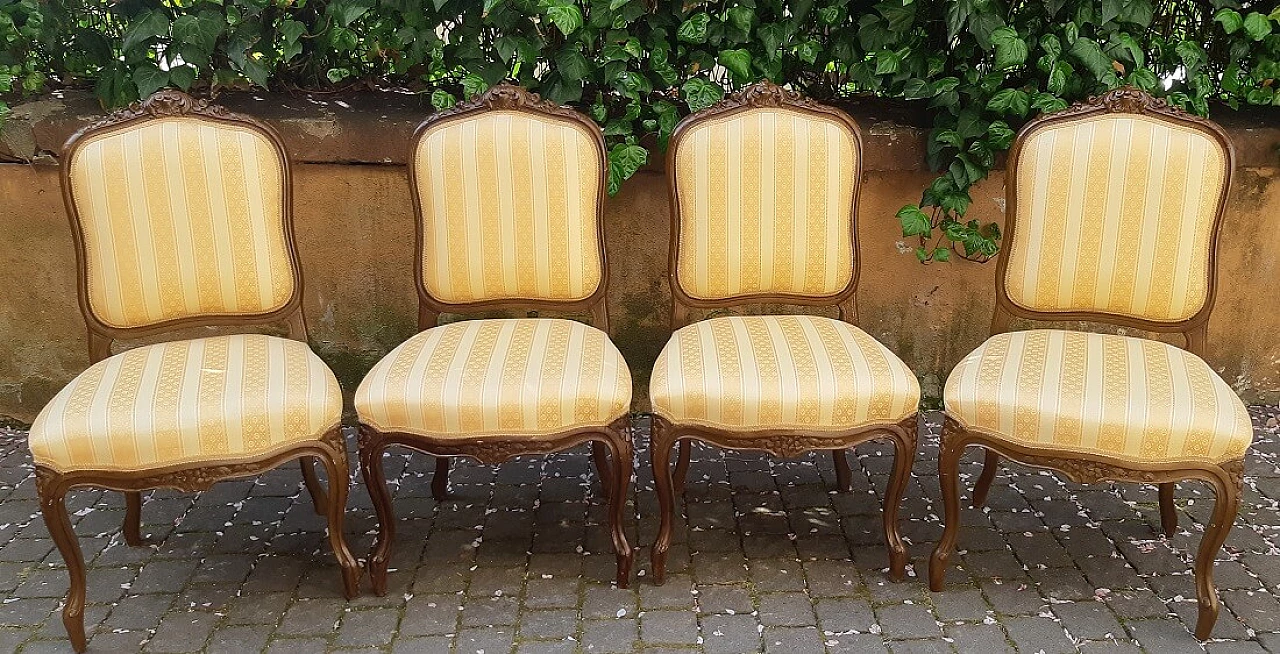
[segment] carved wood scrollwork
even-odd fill
[[[340,427],[328,431],[309,443],[301,443],[269,457],[252,461],[204,464],[197,462],[175,469],[169,469],[159,472],[95,471],[64,473],[42,466],[36,466],[37,491],[41,498],[57,498],[69,488],[87,486],[123,490],[144,490],[166,488],[187,492],[203,491],[220,481],[260,474],[290,460],[303,456],[319,454],[328,457],[343,458],[347,456],[344,438]]]
[[[258,124],[256,120],[236,114],[219,105],[213,104],[208,99],[198,99],[184,92],[173,89],[165,89],[157,92],[149,97],[120,109],[81,129],[80,133],[111,126],[124,122],[146,117],[157,117],[194,116],[254,123]]]
[[[1101,111],[1112,113],[1139,114],[1155,114],[1208,126],[1214,125],[1205,118],[1188,112],[1178,107],[1169,104],[1166,99],[1153,96],[1139,89],[1128,87],[1120,87],[1096,96],[1091,96],[1085,100],[1074,103],[1066,109],[1051,114],[1047,114],[1042,118],[1068,117],[1077,114],[1086,114]]]
[[[723,448],[763,451],[778,457],[791,458],[810,452],[849,448],[862,443],[881,438],[902,439],[908,450],[914,453],[917,440],[917,416],[913,414],[897,424],[897,429],[879,425],[851,432],[822,435],[808,435],[785,431],[731,432],[692,426],[674,426],[664,439],[672,442],[685,438],[692,438],[714,444]]]
[[[492,436],[470,439],[446,437],[437,437],[399,432],[381,432],[364,424],[359,429],[359,449],[366,450],[385,442],[399,445],[438,457],[458,456],[471,458],[485,464],[497,464],[518,456],[548,454],[565,450],[590,441],[608,441],[630,443],[631,439],[628,416],[624,416],[611,424],[600,427],[578,429],[560,433],[534,437],[512,437]]]
[[[1189,479],[1206,479],[1206,475],[1220,476],[1220,472],[1225,472],[1231,485],[1237,489],[1243,488],[1243,460],[1237,460],[1218,464],[1189,462],[1180,467],[1165,467],[1141,463],[1126,464],[1092,455],[1064,451],[1060,453],[1033,451],[986,434],[967,430],[949,416],[945,420],[941,438],[944,449],[958,442],[963,446],[978,445],[1022,464],[1057,471],[1076,483],[1089,484],[1108,481],[1156,484]]]
[[[480,110],[522,110],[567,118],[577,121],[581,121],[581,114],[570,108],[542,99],[540,95],[518,86],[506,83],[501,83],[490,88],[478,96],[431,115],[424,122],[424,126],[452,117]]]

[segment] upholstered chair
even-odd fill
[[[619,587],[627,587],[633,555],[625,536],[624,513],[633,469],[629,419],[632,381],[628,367],[609,337],[605,299],[607,278],[602,216],[607,167],[603,133],[591,119],[511,85],[498,85],[473,100],[431,116],[421,125],[411,143],[409,175],[417,221],[416,278],[421,332],[400,345],[373,367],[356,391],[355,404],[360,420],[360,466],[378,514],[380,530],[368,563],[376,594],[385,594],[395,519],[383,472],[383,453],[395,444],[439,457],[432,485],[436,499],[445,498],[450,457],[463,456],[494,464],[518,455],[552,453],[590,441],[609,508]],[[459,314],[497,310],[589,312],[594,326],[559,318],[476,319],[439,324],[440,313]]]
[[[681,121],[671,137],[667,163],[673,221],[670,260],[673,336],[659,355],[649,384],[653,416],[651,456],[660,508],[660,528],[652,552],[655,583],[663,584],[672,528],[675,494],[683,491],[692,439],[727,448],[764,451],[784,457],[824,449],[833,453],[839,489],[849,490],[852,476],[844,450],[868,440],[887,438],[895,445],[895,463],[885,496],[884,525],[892,578],[902,578],[908,557],[897,527],[897,514],[916,450],[919,385],[912,371],[883,345],[855,326],[858,271],[856,215],[863,155],[860,131],[853,119],[842,111],[812,102],[767,81],[749,88]],[[836,307],[840,319],[811,315],[719,316],[690,324],[690,309],[712,309],[758,303]],[[674,476],[670,468],[671,448],[678,442],[680,453]]]
[[[967,445],[985,448],[985,467],[972,496],[975,507],[983,503],[1002,458],[1057,471],[1076,482],[1122,481],[1158,484],[1163,531],[1171,537],[1178,526],[1173,493],[1175,481],[1192,480],[1207,484],[1218,498],[1194,563],[1199,609],[1196,637],[1209,637],[1220,607],[1212,580],[1213,562],[1235,518],[1242,486],[1243,459],[1252,439],[1251,423],[1243,403],[1204,361],[1206,326],[1214,300],[1216,244],[1234,163],[1232,144],[1217,124],[1187,114],[1135,89],[1120,89],[1028,124],[1017,137],[1008,160],[1006,249],[998,264],[993,336],[959,363],[944,385],[945,416],[939,465],[946,526],[930,563],[930,588],[940,591],[959,528],[958,462]],[[1185,349],[1141,337],[1054,329],[1008,332],[1010,318],[1107,323],[1149,332],[1184,334]]]
[[[71,585],[62,619],[76,651],[84,651],[85,564],[63,499],[70,489],[88,486],[124,491],[126,496],[125,541],[141,545],[141,491],[163,487],[195,492],[223,479],[253,475],[299,458],[317,511],[328,516],[330,543],[341,567],[346,596],[357,594],[359,566],[345,545],[342,526],[349,478],[345,444],[340,430],[341,396],[335,376],[309,348],[301,307],[302,279],[293,234],[289,159],[278,136],[267,126],[175,91],[162,91],[79,132],[68,141],[62,157],[62,182],[76,247],[81,310],[87,323],[91,366],[60,391],[35,419],[29,438],[43,518],[70,572]],[[180,328],[215,325],[252,327],[274,323],[287,326],[289,338],[252,333],[159,342],[111,354],[113,339],[151,338]],[[327,496],[312,467],[316,458],[325,464],[329,483]]]

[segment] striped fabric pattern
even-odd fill
[[[1147,463],[1183,461],[1221,462],[1240,459],[1252,441],[1252,426],[1244,404],[1204,361],[1182,349],[1149,339],[1059,330],[1033,330],[996,335],[962,360],[949,377],[943,394],[947,413],[969,429],[1028,446],[1113,457],[1127,461]]]
[[[852,277],[852,247],[851,216],[857,158],[855,138],[844,123],[787,109],[755,109],[694,124],[678,142],[674,163],[680,227],[676,272],[681,288],[694,299],[721,299],[754,294],[834,295],[847,287]]]
[[[601,283],[603,266],[598,235],[597,215],[602,168],[599,142],[581,124],[512,111],[490,111],[473,117],[449,122],[430,129],[419,142],[414,157],[424,233],[420,263],[427,292],[440,301],[454,304],[512,298],[572,301],[590,297]]]
[[[29,443],[36,463],[61,471],[140,471],[187,463],[209,464],[261,457],[302,442],[313,441],[340,423],[343,400],[335,376],[304,342],[253,334],[224,336],[170,342],[131,349],[98,362],[76,377],[39,414],[30,430]]]
[[[285,306],[295,289],[283,220],[285,177],[279,153],[268,138],[248,128],[186,117],[155,119],[127,128],[90,137],[76,150],[69,164],[70,190],[83,229],[87,259],[89,308],[102,323],[115,328],[139,327],[191,316],[216,314],[235,315],[267,313]]]
[[[796,315],[792,316],[732,316],[704,320],[678,330],[660,354],[651,377],[650,396],[654,413],[674,424],[693,424],[727,430],[799,429],[807,431],[846,431],[873,424],[895,423],[917,412],[921,389],[914,375],[892,352],[854,325],[824,317]]]
[[[579,428],[609,425],[630,410],[632,381],[627,364],[604,332],[581,323],[559,319],[482,319],[452,323],[423,331],[401,344],[374,366],[356,390],[355,406],[361,422],[382,432],[397,432],[437,437],[518,436],[540,437]]]
[[[1016,230],[1009,248],[1005,284],[1010,298],[1021,307],[1043,311],[1093,311],[1163,322],[1188,320],[1204,307],[1207,296],[1212,230],[1219,202],[1225,191],[1226,155],[1218,141],[1201,131],[1138,115],[1103,115],[1037,130],[1027,138],[1017,160]]]

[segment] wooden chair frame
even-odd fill
[[[466,439],[451,435],[429,435],[380,431],[362,421],[359,428],[359,453],[361,470],[379,518],[379,533],[368,563],[375,594],[386,594],[389,557],[395,529],[395,519],[383,469],[383,454],[393,444],[438,457],[432,484],[433,497],[442,501],[446,496],[450,458],[462,456],[493,465],[520,455],[556,453],[589,441],[604,495],[610,502],[611,533],[617,560],[616,582],[622,588],[628,588],[634,553],[625,536],[625,509],[633,467],[633,452],[629,416],[624,416],[604,428],[576,429],[550,435],[505,437],[485,436]],[[572,109],[541,99],[538,95],[513,85],[500,83],[474,99],[428,117],[418,127],[412,140],[411,154],[431,130],[492,111],[516,111],[584,127],[596,143],[600,172],[596,221],[601,271],[601,282],[592,294],[580,300],[552,300],[544,298],[509,298],[461,303],[446,303],[432,296],[425,282],[422,262],[425,240],[422,200],[418,184],[416,156],[409,157],[409,178],[416,222],[415,280],[419,299],[418,330],[436,328],[441,313],[468,313],[497,309],[548,310],[566,312],[590,312],[594,326],[607,334],[609,330],[606,297],[609,271],[604,238],[603,205],[606,191],[607,157],[603,133],[594,121]]]
[[[1100,455],[1067,453],[1051,448],[1017,446],[996,435],[966,428],[948,415],[942,429],[939,473],[945,510],[944,531],[932,555],[929,572],[931,590],[942,590],[947,563],[956,543],[960,526],[959,515],[958,463],[966,446],[977,445],[986,451],[983,471],[975,486],[972,500],[974,508],[983,505],[995,476],[1002,456],[1026,465],[1053,470],[1078,483],[1114,481],[1158,484],[1162,527],[1168,537],[1178,529],[1174,495],[1176,481],[1199,480],[1212,487],[1217,499],[1211,521],[1202,539],[1194,567],[1200,609],[1195,634],[1198,639],[1208,639],[1219,612],[1219,601],[1212,580],[1213,562],[1235,518],[1243,486],[1243,459],[1219,464],[1152,463],[1138,464]],[[1219,143],[1225,153],[1226,171],[1210,239],[1207,291],[1203,308],[1184,321],[1163,322],[1097,311],[1039,311],[1020,306],[1009,294],[1005,283],[1009,257],[999,257],[996,279],[996,302],[991,329],[992,335],[1008,332],[1011,318],[1056,321],[1083,321],[1109,324],[1151,332],[1184,334],[1186,350],[1202,358],[1205,354],[1206,326],[1216,294],[1216,264],[1219,234],[1235,166],[1235,148],[1222,128],[1209,120],[1185,112],[1134,88],[1119,88],[1077,104],[1065,110],[1036,118],[1022,129],[1010,150],[1007,167],[1006,204],[1009,215],[1005,241],[1010,243],[1017,228],[1018,187],[1016,173],[1019,157],[1027,139],[1039,130],[1110,114],[1141,115],[1203,132]]]
[[[66,143],[62,152],[61,183],[76,250],[79,306],[87,326],[90,363],[96,363],[110,356],[113,340],[149,337],[195,326],[257,326],[285,323],[288,337],[306,343],[308,334],[302,310],[302,271],[294,236],[292,205],[292,176],[288,154],[279,135],[266,124],[175,90],[163,90],[144,100],[118,111],[78,131]],[[87,251],[84,230],[70,184],[71,163],[85,139],[132,128],[157,119],[180,117],[254,130],[269,140],[276,150],[283,168],[283,225],[294,286],[293,295],[277,310],[251,314],[219,314],[186,316],[144,326],[120,328],[107,325],[94,313],[89,299]],[[260,474],[295,459],[300,460],[304,480],[318,514],[327,516],[330,544],[342,569],[345,596],[352,599],[358,592],[359,564],[347,548],[343,531],[344,512],[349,489],[349,470],[345,442],[339,425],[312,441],[260,457],[188,464],[138,471],[88,470],[65,473],[45,466],[36,465],[37,490],[45,523],[67,566],[72,581],[63,608],[63,623],[77,652],[85,651],[86,641],[83,619],[86,591],[85,563],[66,509],[65,496],[72,488],[97,487],[124,492],[126,498],[125,541],[132,546],[142,545],[141,522],[142,491],[163,488],[192,492],[207,489],[218,481]],[[313,469],[317,459],[325,466],[330,487],[327,494]]]
[[[857,325],[856,295],[860,269],[858,253],[857,211],[862,185],[863,139],[856,121],[843,111],[800,96],[767,80],[749,87],[679,122],[671,136],[666,159],[672,225],[669,252],[669,276],[672,292],[671,327],[674,332],[690,323],[689,309],[716,309],[758,303],[837,307],[841,321]],[[853,269],[848,286],[833,294],[755,293],[715,299],[691,297],[681,285],[678,269],[681,221],[675,156],[689,129],[703,122],[763,108],[780,108],[842,123],[854,138],[856,152],[854,192],[849,212]],[[651,553],[655,584],[664,584],[666,558],[670,546],[674,508],[674,495],[683,493],[692,441],[696,440],[728,449],[764,451],[779,457],[794,457],[810,451],[829,450],[834,460],[839,491],[851,491],[851,470],[844,450],[872,440],[889,439],[895,446],[895,463],[885,496],[884,527],[890,562],[890,577],[900,581],[906,573],[907,553],[898,529],[898,513],[916,451],[918,423],[916,413],[897,423],[875,424],[844,432],[797,433],[793,430],[730,431],[698,425],[674,424],[654,414],[650,452],[660,510],[660,528]],[[679,443],[679,456],[674,472],[670,472],[671,447]]]

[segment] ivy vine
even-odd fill
[[[998,251],[999,229],[968,218],[972,186],[986,177],[1020,125],[1032,116],[1118,85],[1132,85],[1167,97],[1172,103],[1205,115],[1213,104],[1280,105],[1280,11],[1275,2],[1212,0],[596,0],[0,0],[0,121],[15,99],[67,87],[92,87],[105,107],[119,106],[168,86],[211,93],[236,88],[331,90],[378,88],[425,94],[438,109],[508,78],[558,102],[577,106],[600,123],[609,142],[609,191],[614,194],[667,140],[680,117],[716,102],[725,92],[767,77],[822,100],[871,95],[925,103],[933,119],[927,147],[928,165],[939,173],[917,203],[898,212],[904,236],[919,240],[916,255],[925,262],[961,257],[984,262]]]

